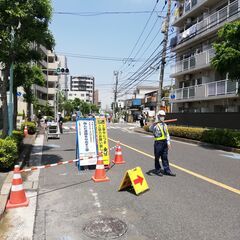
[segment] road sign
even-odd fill
[[[173,94],[169,97],[171,97],[171,99],[175,99],[175,95]]]
[[[132,186],[136,194],[137,195],[138,195],[143,192],[149,189],[148,185],[140,167],[136,167],[136,168],[129,170],[126,172],[122,181],[119,188],[119,191],[127,188],[131,186]]]
[[[106,119],[102,117],[100,118],[96,118],[96,125],[97,133],[98,147],[98,151],[101,151],[103,156],[103,161],[104,165],[109,165],[110,163],[109,148],[108,141],[108,137],[106,123]]]
[[[79,118],[76,123],[77,127],[77,150],[77,158],[80,158],[84,160],[80,160],[80,166],[96,165],[97,159],[97,147],[96,136],[95,123],[95,119],[93,118]]]

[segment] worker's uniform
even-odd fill
[[[155,165],[155,170],[160,172],[161,166],[159,162],[160,156],[161,158],[164,171],[165,173],[170,172],[168,157],[168,144],[170,144],[170,136],[168,131],[167,126],[164,122],[159,122],[161,123],[154,124],[151,126],[150,127],[150,131],[153,132],[155,143],[154,141],[154,145]]]

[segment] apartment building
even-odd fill
[[[94,103],[94,99],[95,83],[95,78],[92,76],[71,76],[70,79],[70,90],[68,93],[68,99],[80,98],[82,100],[86,102],[93,103]]]
[[[39,49],[44,55],[44,59],[37,64],[42,68],[46,80],[45,85],[46,86],[42,86],[34,85],[35,95],[36,96],[39,104],[44,106],[48,103],[51,107],[55,107],[55,98],[57,89],[56,88],[57,84],[59,80],[59,76],[57,75],[56,74],[56,69],[58,68],[59,64],[58,58],[56,54],[42,46],[40,46]]]
[[[211,60],[214,56],[215,52],[213,48],[213,44],[217,37],[217,32],[225,23],[235,21],[240,19],[240,0],[187,0],[183,1],[179,1],[173,17],[173,22],[172,24],[176,31],[176,35],[170,39],[170,44],[171,50],[175,55],[175,61],[171,68],[171,77],[175,79],[175,87],[171,94],[172,112],[240,112],[240,98],[237,94],[238,84],[230,79],[228,79],[228,75],[222,75],[215,71],[211,66]]]

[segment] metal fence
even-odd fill
[[[173,124],[175,124],[175,125],[199,127],[214,128],[219,128],[236,129],[240,130],[240,112],[231,112],[227,113],[167,113],[167,115],[166,119],[173,119],[177,118],[177,122]]]

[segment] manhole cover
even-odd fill
[[[104,217],[100,216],[96,218],[87,223],[83,228],[84,233],[88,236],[93,238],[104,239],[112,239],[117,238],[125,234],[127,230],[127,226],[124,222],[117,218],[109,217]]]

